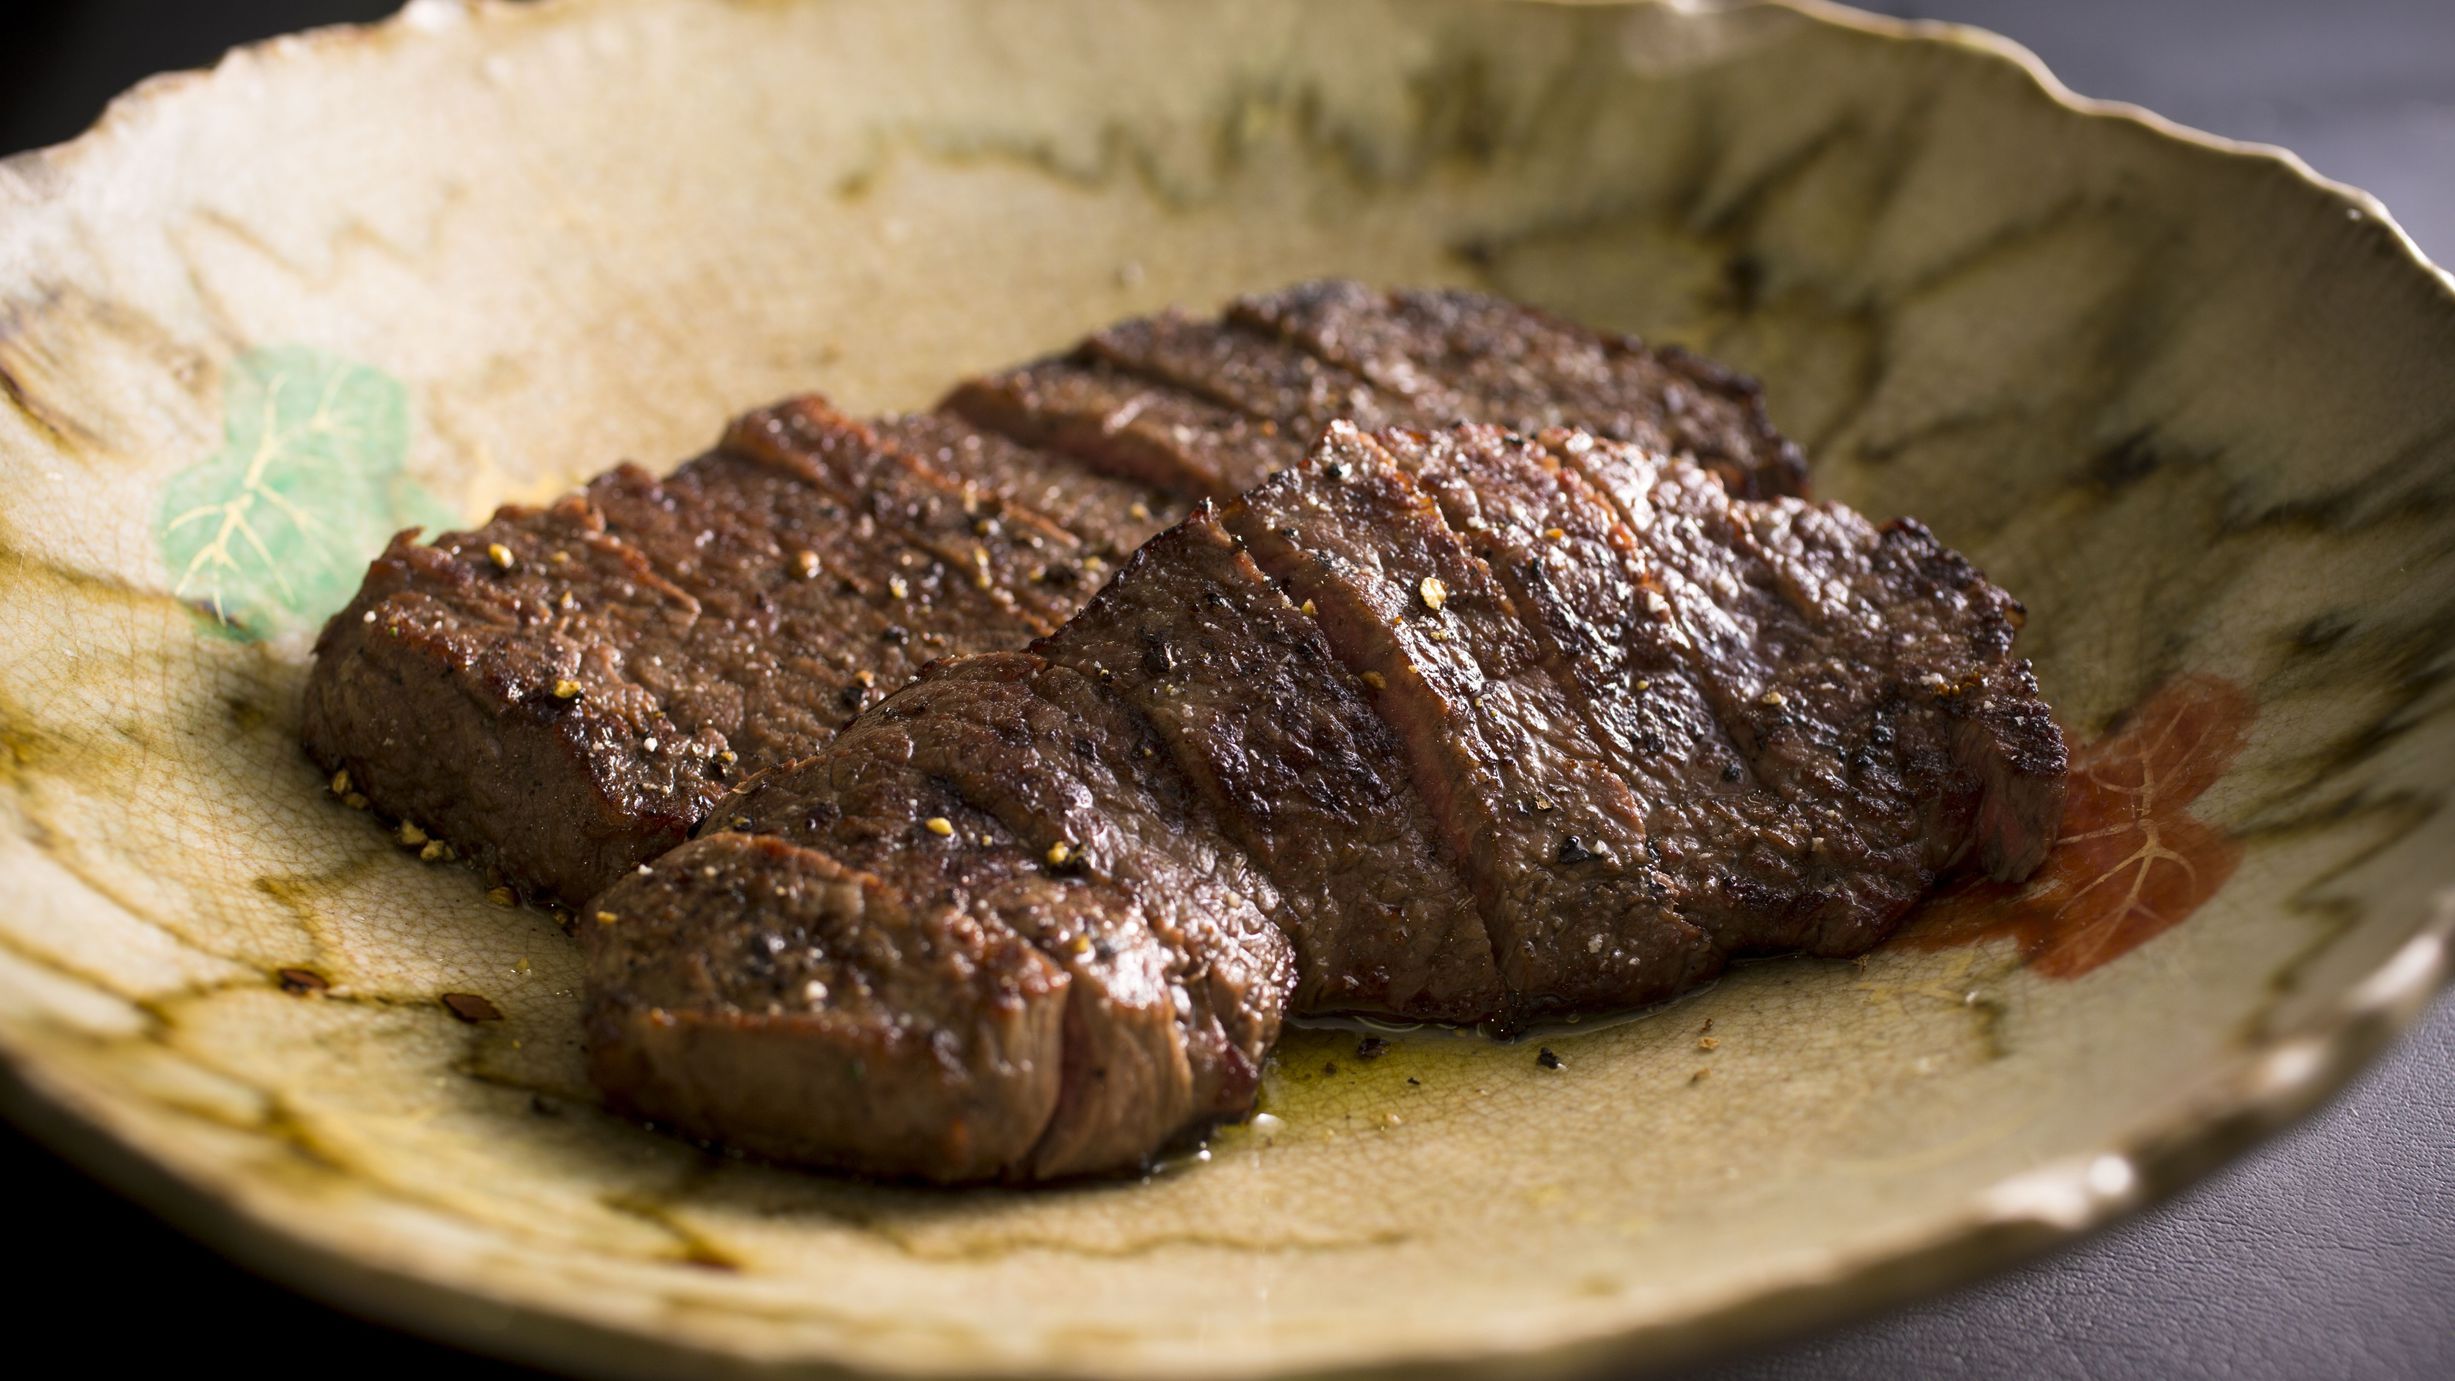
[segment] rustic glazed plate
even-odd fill
[[[0,165],[0,1025],[13,1112],[245,1261],[342,1303],[478,1345],[586,1371],[1271,1373],[1665,1360],[1900,1297],[2064,1238],[2196,1174],[2333,1089],[2432,993],[2447,968],[2455,763],[2455,294],[2372,203],[2289,162],[2069,99],[1994,40],[1822,11],[1405,3],[615,3],[469,8],[423,0],[390,24],[279,42],[140,89],[79,142]],[[1327,273],[1485,285],[1758,370],[1829,496],[1923,518],[2031,604],[2027,645],[2078,749],[2067,838],[2032,884],[1949,895],[1864,963],[1764,962],[1645,1019],[1545,1037],[1563,1061],[1436,1031],[1359,1062],[1352,1033],[1299,1033],[1281,1053],[1258,1119],[1149,1181],[1020,1194],[887,1189],[717,1159],[596,1112],[576,1058],[574,949],[547,916],[490,906],[481,879],[416,859],[329,795],[294,743],[307,638],[387,532],[550,494],[618,458],[678,459],[735,410],[814,384],[855,410],[920,403],[960,373],[1054,345],[1119,314]]]

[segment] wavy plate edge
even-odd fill
[[[2071,1245],[2179,1193],[2340,1095],[2455,979],[2455,885],[2437,890],[2417,930],[2336,1001],[2293,1029],[2248,1044],[2242,1064],[2162,1120],[2097,1152],[2068,1157],[1976,1192],[1948,1222],[1909,1238],[1871,1244],[1680,1317],[1529,1342],[1512,1340],[1466,1357],[1394,1354],[1336,1372],[1345,1376],[1577,1375],[1634,1366],[1650,1371],[1733,1350],[1738,1323],[1756,1347],[1899,1305]],[[893,1374],[810,1355],[756,1357],[676,1344],[536,1301],[489,1296],[447,1282],[442,1261],[372,1260],[288,1230],[244,1180],[219,1183],[139,1149],[132,1121],[101,1096],[43,1068],[31,1052],[0,1041],[0,1117],[183,1232],[274,1283],[372,1320],[503,1358],[625,1377],[659,1377],[686,1363],[702,1375],[845,1377]],[[1946,21],[1894,19],[1819,0],[1497,0],[1501,3],[1654,4],[1685,14],[1769,9],[1885,41],[1933,45],[2018,70],[2051,105],[2082,119],[2119,122],[2206,154],[2262,163],[2383,232],[2447,310],[2455,311],[2455,273],[2432,262],[2377,197],[2318,173],[2289,149],[2197,131],[2132,103],[2081,96],[2062,83],[2032,51],[1994,32]],[[444,25],[555,20],[586,0],[411,0],[396,14],[370,23],[325,26],[234,48],[213,66],[150,76],[110,101],[92,125],[71,140],[0,159],[0,175],[38,197],[126,129],[256,64],[311,60],[328,50],[413,42]]]

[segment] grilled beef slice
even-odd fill
[[[402,536],[373,565],[358,597],[325,628],[308,688],[304,731],[310,752],[388,815],[411,821],[534,896],[577,904],[631,867],[683,841],[717,798],[753,769],[811,753],[861,708],[941,653],[1013,646],[1046,627],[1052,607],[995,584],[995,577],[1040,557],[1003,533],[976,538],[955,489],[916,471],[888,475],[874,436],[807,399],[743,420],[721,447],[661,481],[625,466],[545,509],[505,508],[487,526],[422,546]],[[985,569],[949,545],[960,537],[994,550]]]
[[[1735,498],[1700,466],[1562,428],[1529,435],[1480,426],[1372,434],[1334,423],[1311,458],[1224,507],[1207,504],[1145,547],[1078,617],[1023,652],[940,661],[813,757],[769,772],[718,805],[708,831],[605,893],[587,935],[592,1070],[615,1102],[698,1134],[797,1161],[941,1179],[1030,1178],[1131,1167],[1174,1135],[1246,1105],[1258,1060],[1283,1016],[1351,1012],[1514,1025],[1540,1015],[1628,1008],[1677,994],[1743,953],[1864,951],[1948,868],[2016,879],[2036,866],[2060,816],[2065,750],[2026,664],[2010,654],[2021,608],[1912,521],[1877,526],[1838,506]]]
[[[1089,553],[1113,562],[1130,555],[1145,540],[1184,516],[1189,501],[1170,491],[1122,480],[1089,469],[1071,458],[1043,452],[979,430],[946,412],[921,412],[879,419],[870,424],[877,435],[981,494],[1055,522],[1077,535]]]
[[[1235,300],[1217,322],[1167,312],[1102,329],[1068,354],[970,381],[950,394],[943,407],[993,432],[1076,456],[1103,470],[1188,494],[1227,499],[1297,461],[1327,423],[1345,419],[1368,430],[1396,426],[1435,428],[1465,419],[1527,430],[1566,424],[1699,462],[1745,497],[1803,493],[1806,469],[1799,449],[1773,429],[1756,384],[1673,348],[1654,349],[1626,336],[1588,330],[1507,301],[1462,290],[1380,291],[1352,281],[1327,280]]]
[[[1796,487],[1798,453],[1767,426],[1753,386],[1669,353],[1565,325],[1502,301],[1459,292],[1389,294],[1333,282],[1240,301],[1217,323],[1167,314],[1106,329],[1071,354],[959,387],[942,409],[858,424],[807,398],[750,414],[714,450],[661,481],[625,466],[545,509],[506,508],[485,526],[422,546],[397,539],[320,640],[305,711],[308,750],[386,817],[413,822],[532,897],[574,907],[632,867],[683,841],[722,792],[751,772],[814,752],[849,718],[935,656],[1013,647],[1072,615],[1123,558],[1205,496],[1227,497],[1292,464],[1330,419],[1435,427],[1462,418],[1524,424],[1591,410],[1597,428],[1675,450],[1688,445],[1751,493]]]
[[[1176,1132],[1246,1107],[1278,1027],[1293,971],[1285,938],[1265,920],[1276,894],[1226,839],[1186,823],[1199,813],[1188,786],[1164,761],[1154,728],[1078,673],[1023,652],[951,660],[852,725],[819,759],[768,774],[723,804],[713,832],[609,891],[584,920],[594,976],[587,1030],[597,1079],[634,1106],[763,1155],[940,1179],[1054,1177],[1132,1164]]]
[[[1693,459],[1744,498],[1804,494],[1806,469],[1801,450],[1774,430],[1755,382],[1673,347],[1651,348],[1625,335],[1596,332],[1488,295],[1450,290],[1379,291],[1349,280],[1321,280],[1235,301],[1226,316],[1230,325],[1270,331],[1398,396],[1424,399],[1436,423],[1472,419],[1529,431],[1561,425],[1640,445],[1649,451]]]

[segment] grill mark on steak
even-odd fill
[[[1754,772],[1799,815],[1795,892],[1785,899],[1798,943],[1820,952],[1853,953],[1972,846],[1991,874],[2025,874],[2041,860],[2059,814],[2066,758],[2026,662],[2008,657],[2021,607],[1909,519],[1879,529],[1848,509],[1787,498],[1739,505],[1705,475],[1567,436],[1556,447],[1609,496],[1652,559],[1707,702]]]
[[[1275,334],[1401,398],[1444,399],[1456,412],[1436,419],[1485,421],[1523,431],[1567,425],[1670,454],[1692,456],[1745,498],[1804,492],[1804,455],[1773,428],[1757,383],[1675,348],[1650,348],[1629,336],[1591,331],[1513,302],[1462,290],[1379,291],[1349,280],[1323,280],[1235,300],[1226,320]]]
[[[1015,646],[1040,628],[898,527],[897,504],[855,506],[829,471],[773,441],[757,457],[716,450],[661,481],[623,466],[547,510],[507,507],[485,526],[424,548],[398,538],[321,637],[305,706],[304,741],[326,771],[342,770],[385,813],[412,820],[531,895],[576,906],[627,869],[680,843],[713,802],[751,769],[811,753],[857,712],[941,653]],[[823,440],[846,450],[865,443],[848,429]],[[824,425],[814,414],[794,413],[802,433]]]
[[[890,686],[908,678],[929,655],[927,649],[892,635],[913,604],[967,614],[984,639],[1027,625],[955,592],[940,591],[946,572],[879,525],[789,470],[716,451],[660,482],[628,466],[590,486],[587,496],[604,518],[606,534],[691,594],[699,612],[689,635],[668,646],[607,641],[595,648],[587,673],[577,676],[584,705],[623,685],[643,689],[668,722],[643,725],[640,737],[661,742],[650,758],[686,741],[697,746],[696,759],[722,765],[721,752],[757,762],[808,750],[868,702],[863,673]],[[559,615],[580,639],[590,637],[591,611],[603,591],[550,563],[539,570]],[[506,638],[503,654],[518,656],[517,638]],[[729,668],[727,676],[707,677],[710,665]],[[519,524],[500,520],[491,526],[508,532]]]
[[[1371,699],[1400,742],[1411,776],[1474,886],[1506,992],[1498,1018],[1509,1025],[1545,1011],[1628,1005],[1673,992],[1703,976],[1717,961],[1698,930],[1677,916],[1648,858],[1641,812],[1601,752],[1500,583],[1443,522],[1436,505],[1375,441],[1340,423],[1328,429],[1313,464],[1259,488],[1223,512],[1223,524],[1245,542],[1262,570],[1289,583],[1291,597],[1314,600],[1333,649],[1376,692]]]
[[[1195,319],[1173,311],[1117,323],[1088,337],[1080,353],[1127,373],[1176,388],[1251,417],[1274,419],[1283,431],[1302,438],[1314,438],[1333,421],[1346,421],[1371,432],[1394,426],[1433,425],[1470,416],[1474,408],[1435,387],[1407,396],[1387,393],[1347,367],[1324,360],[1274,336],[1233,324]]]
[[[1076,462],[984,432],[942,411],[898,415],[872,422],[872,430],[884,440],[1003,506],[1010,504],[1046,517],[1073,532],[1089,551],[1115,563],[1182,518],[1190,505],[1182,496],[1156,487],[1124,481],[1089,469]]]
[[[1626,336],[1590,331],[1506,300],[1459,290],[1381,292],[1348,280],[1327,280],[1235,300],[1218,322],[1167,312],[1106,327],[1063,356],[965,382],[943,405],[989,431],[1076,457],[1103,471],[1186,493],[1225,498],[1300,460],[1306,444],[1334,419],[1373,429],[1479,420],[1527,431],[1566,424],[1697,459],[1743,495],[1796,494],[1805,488],[1804,457],[1772,427],[1757,383],[1673,348],[1655,349]]]
[[[963,486],[897,449],[815,397],[805,396],[744,416],[726,430],[724,449],[782,467],[824,488],[958,573],[954,583],[967,584],[1045,633],[1078,609],[1080,600],[1043,578],[1049,567],[1077,568],[1088,553],[1073,532],[1026,508],[1008,507],[1001,520],[984,521],[980,503]]]
[[[1782,802],[1763,790],[1699,693],[1663,612],[1653,573],[1608,503],[1534,440],[1485,428],[1460,427],[1433,434],[1384,433],[1379,438],[1397,462],[1437,498],[1446,517],[1501,579],[1562,685],[1568,688],[1605,758],[1643,807],[1648,859],[1675,886],[1683,919],[1709,933],[1719,949],[1738,954],[1796,947],[1798,941],[1763,904],[1767,878],[1783,876],[1779,853],[1766,846],[1796,828]],[[1754,880],[1737,895],[1726,883],[1736,874]]]
[[[1292,999],[1298,1010],[1376,1013],[1421,1019],[1473,1020],[1497,1010],[1500,985],[1482,919],[1403,772],[1392,735],[1367,702],[1369,691],[1337,663],[1319,623],[1270,584],[1206,508],[1148,545],[1078,617],[1035,650],[1096,680],[1145,716],[1226,829],[1286,898],[1318,898],[1324,904],[1276,906],[1270,917],[1294,942],[1301,981]]]
[[[1307,438],[1287,431],[1274,419],[1248,417],[1155,380],[1137,378],[1102,362],[1059,358],[964,382],[941,405],[976,425],[1015,441],[1068,454],[1107,474],[1192,496],[1226,498],[1299,461]]]

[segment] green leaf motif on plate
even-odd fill
[[[176,596],[196,607],[216,633],[258,640],[320,621],[348,601],[371,558],[401,527],[445,527],[452,514],[404,473],[410,433],[408,393],[398,380],[382,370],[308,347],[276,346],[250,350],[234,362],[226,379],[222,446],[210,458],[175,475],[164,491],[156,532]]]

